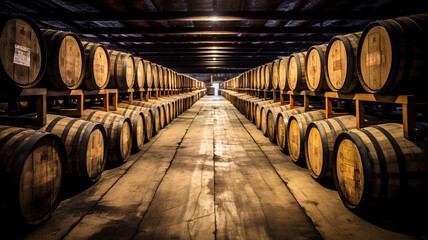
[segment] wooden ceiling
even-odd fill
[[[111,49],[125,51],[183,73],[239,73],[294,52],[306,51],[311,45],[325,43],[333,36],[363,30],[364,26],[370,21],[424,12],[420,1],[392,0],[366,0],[362,1],[348,0],[223,0],[107,0],[43,0],[31,1],[1,0],[0,11],[22,13],[28,15],[37,21],[41,28],[48,28],[72,31],[78,34],[83,41],[101,42]]]

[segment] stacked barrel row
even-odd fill
[[[23,15],[5,14],[1,13],[0,18],[1,42],[5,50],[0,58],[0,81],[4,88],[18,88],[45,87],[50,89],[63,90],[77,89],[96,90],[107,88],[120,89],[134,89],[151,88],[166,90],[173,90],[187,88],[195,90],[205,88],[203,83],[189,76],[178,73],[170,69],[128,53],[108,49],[100,43],[82,42],[76,34],[59,30],[45,29],[40,30],[34,21]],[[18,26],[23,31],[18,31]]]
[[[238,76],[223,83],[221,88],[230,89],[238,89],[236,88],[259,90],[286,90],[297,91],[307,90],[318,92],[332,91],[342,93],[366,92],[380,94],[419,94],[423,92],[422,88],[424,79],[427,75],[427,58],[428,46],[425,42],[428,38],[428,13],[372,22],[365,27],[363,31],[333,37],[328,44],[312,46],[306,51],[295,53],[255,68],[243,73]]]
[[[223,90],[222,94],[266,136],[274,143],[276,143],[281,151],[288,155],[293,162],[301,166],[307,166],[310,174],[315,180],[326,180],[333,179],[339,194],[345,206],[354,211],[373,209],[381,204],[386,206],[399,207],[410,205],[424,206],[428,197],[428,164],[426,160],[428,156],[428,143],[426,139],[411,140],[404,137],[402,124],[396,123],[386,123],[363,128],[356,128],[356,119],[354,115],[347,115],[330,118],[326,118],[325,110],[315,109],[305,112],[303,107],[296,107],[292,108],[288,105],[281,105],[273,100],[259,98],[243,93],[238,93],[228,90]],[[418,128],[422,129],[426,124],[418,124]]]
[[[26,225],[37,225],[47,220],[59,203],[62,195],[73,191],[83,185],[96,183],[101,177],[107,163],[112,167],[125,163],[132,152],[137,153],[142,149],[144,143],[148,141],[175,118],[189,108],[203,95],[203,91],[198,90],[192,92],[151,100],[147,102],[135,101],[132,105],[120,103],[116,112],[107,112],[90,109],[85,109],[81,118],[75,118],[51,114],[47,114],[47,124],[42,127],[25,128],[0,125],[0,154],[2,161],[0,168],[0,173],[5,180],[0,183],[0,187],[5,197],[0,200],[1,222],[18,223]]]
[[[406,139],[403,134],[403,125],[398,123],[386,123],[363,128],[356,128],[356,120],[354,115],[326,118],[325,110],[313,109],[307,112],[301,107],[280,106],[281,103],[223,89],[222,94],[228,99],[273,142],[277,144],[280,150],[289,155],[292,161],[307,168],[314,179],[333,179],[339,194],[345,205],[351,210],[362,210],[389,203],[396,207],[406,205],[417,205],[427,200],[428,180],[428,142],[424,139]],[[310,47],[308,51],[294,54],[253,69],[223,83],[223,88],[252,90],[257,89],[276,89],[297,91],[308,90],[315,92],[331,91],[345,93],[365,92],[379,94],[411,94],[420,95],[424,77],[428,68],[426,52],[428,48],[425,42],[427,38],[428,15],[412,15],[412,16],[373,22],[367,25],[363,32],[355,33],[334,37],[328,44]],[[418,128],[423,129],[425,124],[419,124]]]
[[[28,128],[0,125],[0,174],[3,180],[0,184],[0,190],[4,196],[0,200],[0,222],[6,224],[38,225],[48,219],[59,203],[63,194],[72,194],[78,188],[96,183],[101,177],[107,163],[112,167],[125,163],[131,154],[139,152],[144,144],[175,118],[193,105],[203,94],[203,84],[195,79],[126,53],[115,51],[108,51],[102,44],[81,42],[74,33],[52,30],[40,30],[32,20],[25,16],[20,15],[0,14],[0,40],[5,50],[0,58],[0,81],[5,89],[31,88],[37,86],[60,90],[81,88],[93,90],[108,88],[120,89],[157,87],[164,89],[188,88],[186,93],[161,97],[144,101],[133,101],[133,105],[118,102],[118,108],[113,112],[100,111],[87,107],[79,118],[47,114],[47,125]]]

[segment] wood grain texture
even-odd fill
[[[357,53],[360,37],[363,32],[353,33],[334,37],[329,43],[327,47],[326,53],[327,75],[328,73],[327,82],[329,88],[333,91],[343,93],[350,93],[355,91],[360,84],[359,79],[360,77],[357,72]]]
[[[93,121],[102,124],[106,130],[108,142],[108,156],[107,161],[111,163],[125,163],[130,154],[132,146],[132,130],[131,121],[126,117],[117,114],[101,111],[87,109],[83,111],[81,119],[88,121]]]
[[[51,114],[47,114],[47,124],[38,130],[50,132],[61,138],[65,145],[67,156],[63,163],[64,167],[64,179],[69,188],[80,184],[89,182],[93,183],[98,181],[100,179],[105,166],[107,155],[107,146],[106,133],[104,127],[100,124],[95,123],[82,120],[78,120],[74,118]]]
[[[316,179],[323,179],[332,177],[333,165],[333,151],[337,136],[343,132],[356,128],[356,118],[352,115],[346,115],[313,122],[308,127],[305,139],[305,156],[308,169],[311,173],[312,177]]]
[[[20,226],[24,224],[34,225],[42,223],[48,219],[59,203],[62,184],[62,162],[66,157],[65,150],[60,138],[52,134],[33,130],[0,125],[0,140],[2,144],[0,147],[0,156],[2,160],[0,164],[0,171],[3,181],[0,187],[2,194],[0,201],[0,211],[1,215],[0,220],[3,226],[13,225]]]
[[[428,187],[427,181],[428,163],[425,161],[427,145],[426,141],[410,140],[404,138],[401,124],[393,123],[387,123],[360,129],[353,129],[348,132],[339,135],[338,140],[337,150],[335,149],[334,156],[336,160],[334,163],[334,178],[340,196],[348,208],[353,209],[361,209],[371,206],[377,206],[379,199],[385,203],[390,203],[398,200],[402,203],[407,203],[416,204],[423,199],[427,198],[426,194]]]
[[[86,67],[85,74],[83,80],[83,87],[89,90],[93,90],[104,89],[107,85],[109,81],[110,77],[110,73],[109,56],[108,52],[104,45],[96,43],[82,42],[85,56],[86,60]]]
[[[30,19],[24,16],[19,16],[7,15],[2,13],[2,26],[0,38],[0,44],[3,49],[0,53],[0,67],[1,81],[6,84],[9,88],[29,88],[33,87],[40,82],[45,71],[47,59],[46,52],[46,46],[42,35],[37,25]]]

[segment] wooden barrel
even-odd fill
[[[67,159],[63,161],[64,169],[64,178],[68,189],[72,188],[82,184],[97,182],[101,176],[105,166],[107,155],[107,141],[105,129],[102,125],[97,123],[81,120],[74,118],[57,115],[47,114],[47,124],[43,127],[39,129],[41,131],[50,132],[61,138],[64,143],[67,155]]]
[[[45,41],[39,28],[35,22],[28,17],[23,15],[19,15],[0,13],[0,44],[2,47],[2,54],[0,54],[0,82],[4,83],[3,87],[14,88],[30,88],[36,86],[41,80],[44,75],[47,63],[47,57]]]
[[[279,59],[278,74],[278,85],[281,91],[282,90],[289,90],[288,82],[287,78],[288,70],[288,63],[289,57],[284,57]]]
[[[66,154],[63,143],[60,138],[53,134],[27,129],[0,125],[0,175],[2,179],[0,186],[0,190],[2,193],[0,200],[0,216],[1,222],[10,223],[36,225],[46,221],[57,207],[61,199],[63,168],[62,161],[66,159]]]
[[[360,84],[357,69],[357,53],[361,32],[354,33],[333,37],[328,44],[326,52],[327,76],[326,80],[329,87],[332,91],[343,93],[350,93],[356,91]]]
[[[110,78],[108,88],[113,88],[122,89],[126,90],[133,87],[135,79],[135,63],[133,55],[126,53],[110,50],[109,52]]]
[[[428,146],[426,140],[409,140],[403,137],[403,125],[394,123],[389,123],[360,129],[353,129],[338,136],[334,150],[334,171],[333,175],[338,192],[346,207],[352,210],[358,210],[372,205],[408,201],[411,203],[414,201],[420,201],[425,205],[427,200],[428,186]]]
[[[144,84],[144,88],[152,88],[153,84],[153,74],[152,65],[150,61],[144,60],[143,59],[144,66],[145,80]]]
[[[161,119],[161,108],[159,105],[152,102],[138,101],[133,100],[133,105],[144,107],[147,107],[151,109],[153,114],[153,135],[155,135],[160,132],[161,127],[161,123],[160,125]]]
[[[282,112],[278,113],[277,120],[276,118],[277,123],[276,136],[276,141],[279,148],[282,152],[287,153],[288,153],[288,146],[287,142],[288,128],[289,118],[294,115],[304,112],[304,108],[302,106],[301,108],[297,108]]]
[[[313,122],[308,126],[305,138],[305,157],[307,165],[312,177],[315,179],[326,179],[332,177],[333,163],[333,152],[336,138],[340,133],[345,132],[356,127],[356,118],[352,115],[347,115]]]
[[[257,103],[265,101],[265,100],[260,98],[256,98],[252,100],[249,103],[249,112],[250,110],[249,116],[249,120],[254,123],[255,123],[255,117],[256,119],[255,112],[255,106]]]
[[[279,89],[279,59],[276,59],[276,60],[272,62],[271,74],[272,82],[272,88],[275,89]]]
[[[109,55],[107,50],[104,45],[96,43],[82,42],[85,56],[86,67],[85,74],[83,80],[83,85],[85,89],[91,90],[95,90],[104,89],[107,85],[109,83],[110,75]]]
[[[164,89],[164,80],[165,76],[164,78],[163,66],[159,65],[155,66],[157,67],[158,81],[159,87],[160,89]]]
[[[265,89],[265,69],[266,65],[262,65],[264,66],[260,66],[260,73],[259,71],[260,76],[259,74],[260,80],[260,84],[259,88],[260,90]]]
[[[274,100],[265,100],[267,101],[262,101],[254,104],[254,118],[255,124],[258,129],[260,129],[261,121],[261,109],[263,105],[266,105],[274,103]]]
[[[77,89],[82,83],[85,72],[85,66],[86,59],[82,44],[77,35],[71,32],[67,32],[54,30],[42,30],[43,36],[45,39],[47,47],[47,63],[49,67],[47,67],[45,76],[47,79],[45,83],[48,88],[58,89],[60,90]]]
[[[122,163],[126,162],[130,154],[132,145],[132,127],[130,119],[126,117],[116,114],[109,112],[87,109],[83,111],[81,119],[88,121],[92,121],[97,122],[102,124],[106,130],[107,135],[108,149],[108,156],[107,161],[114,164],[118,163]]]
[[[135,111],[139,111],[143,113],[145,126],[144,132],[145,134],[145,141],[147,142],[151,140],[153,133],[154,117],[153,113],[151,109],[147,107],[144,107],[133,105],[122,103],[118,103],[118,107],[121,108],[130,110]]]
[[[114,113],[127,117],[130,119],[132,127],[132,149],[135,153],[141,150],[144,144],[145,140],[145,129],[144,116],[143,112],[139,111],[132,110],[124,108],[117,108],[117,109]]]
[[[134,58],[135,62],[135,75],[134,88],[137,89],[143,88],[145,83],[145,77],[146,77],[144,69],[144,63],[142,59],[143,58],[136,57]]]
[[[152,67],[152,71],[153,83],[152,88],[159,88],[159,80],[158,65],[154,63],[151,63]]]
[[[272,87],[272,79],[271,75],[272,63],[267,63],[264,68],[265,84],[264,89],[266,89],[270,90]]]
[[[318,45],[312,46],[308,49],[306,57],[306,63],[307,85],[308,89],[314,92],[325,92],[328,88],[326,80],[326,74],[325,54],[327,47],[327,43],[322,45]]]
[[[315,111],[307,112],[291,116],[288,123],[287,142],[288,147],[288,151],[293,162],[298,163],[296,164],[301,164],[305,162],[304,150],[306,130],[307,130],[309,123],[320,120],[325,119],[325,110],[317,110]]]
[[[301,91],[307,89],[307,83],[306,85],[307,80],[306,69],[306,52],[302,52],[300,53],[296,53],[291,55],[288,60],[287,75],[287,80],[289,88],[292,91]]]
[[[267,114],[269,110],[269,109],[280,106],[281,104],[280,102],[276,102],[271,104],[262,106],[260,115],[261,115],[260,125],[260,129],[265,136],[267,136]]]
[[[277,123],[277,117],[280,112],[282,112],[290,110],[290,105],[285,105],[281,106],[275,107],[269,109],[267,113],[267,118],[266,122],[267,128],[267,135],[269,138],[271,142],[276,143],[276,139]]]
[[[423,85],[422,81],[425,80],[427,72],[426,68],[428,59],[427,56],[428,48],[426,43],[427,39],[428,14],[420,15],[377,21],[368,24],[362,33],[358,48],[358,52],[357,61],[359,74],[361,75],[360,82],[363,88],[370,93],[388,94],[395,93],[414,93],[421,92],[418,86]]]
[[[163,70],[164,82],[164,89],[170,89],[170,85],[169,80],[170,82],[169,70],[167,68],[163,67],[162,70]]]

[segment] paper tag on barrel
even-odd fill
[[[16,64],[28,67],[30,67],[31,59],[31,53],[30,48],[25,47],[17,44],[15,44],[14,58],[13,63]]]

